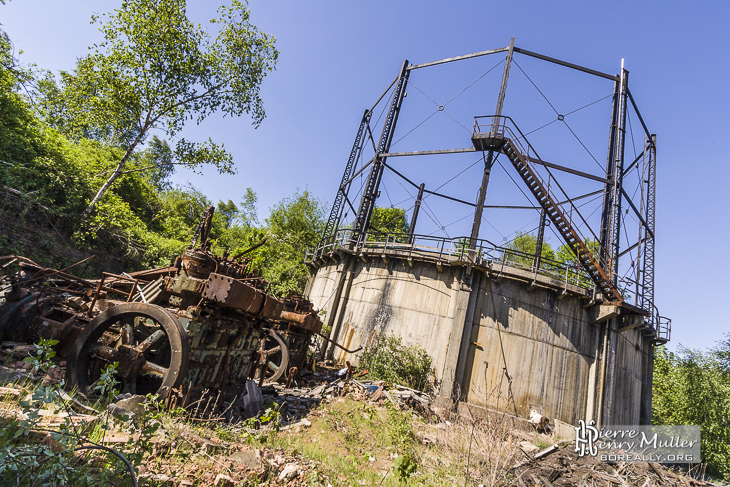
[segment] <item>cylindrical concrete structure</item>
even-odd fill
[[[604,425],[637,424],[649,421],[654,341],[637,311],[603,304],[594,299],[591,291],[546,275],[492,262],[466,262],[463,258],[410,258],[397,250],[369,248],[356,256],[343,248],[312,263],[308,294],[315,307],[326,309],[325,323],[332,327],[331,338],[348,349],[371,346],[384,334],[400,335],[406,345],[417,345],[425,349],[433,359],[435,379],[441,382],[440,395],[443,402],[458,398],[473,411],[500,410],[526,419],[533,409],[545,416],[575,425],[580,419],[595,419]],[[357,361],[357,354],[348,354],[339,349],[332,349],[335,359]]]

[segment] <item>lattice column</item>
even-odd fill
[[[407,59],[403,64],[392,97],[389,111],[383,127],[375,158],[370,171],[353,227],[351,239],[351,246],[358,246],[362,244],[366,233],[369,227],[370,220],[377,196],[386,158],[381,155],[388,152],[392,141],[394,131],[404,96],[405,90],[410,72],[407,68],[408,64]]]
[[[655,204],[656,182],[656,135],[652,134],[650,143],[646,181],[647,189],[645,218],[647,226],[647,231],[646,240],[644,248],[643,269],[643,308],[651,311],[651,324],[656,330],[657,324],[653,322],[654,314],[654,282],[655,232]]]
[[[352,171],[356,164],[362,149],[363,137],[370,115],[370,111],[366,110],[364,114],[355,139],[344,173],[331,210],[330,215],[320,240],[319,247],[333,243],[340,224],[343,207],[343,201],[349,191],[350,184],[348,182],[351,176]]]

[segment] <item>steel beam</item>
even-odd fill
[[[533,265],[534,269],[539,269],[541,261],[541,253],[543,245],[544,239],[544,232],[546,224],[546,212],[544,208],[542,208],[538,233],[537,237],[535,255],[533,261]]]
[[[642,225],[646,228],[648,233],[650,237],[654,237],[653,231],[649,229],[646,222],[639,209],[637,209],[629,196],[622,186],[621,192],[631,207],[635,214],[639,219]],[[622,253],[618,255],[623,255]]]
[[[490,149],[485,159],[485,165],[482,182],[479,190],[479,194],[475,212],[469,244],[469,250],[474,252],[478,240],[487,189],[491,171],[494,161],[494,151]],[[500,119],[504,102],[514,48],[514,43],[515,39],[513,36],[510,41],[497,103],[494,120],[496,121]]]
[[[643,297],[642,308],[650,311],[651,313],[649,320],[651,325],[656,329],[658,324],[653,321],[655,317],[654,302],[654,288],[655,280],[654,270],[655,238],[647,238],[644,248],[643,271],[642,275],[643,285]],[[655,229],[655,203],[656,181],[656,134],[650,137],[651,143],[647,164],[646,193],[646,215],[647,229],[651,230],[653,236]]]
[[[460,153],[466,153],[477,152],[477,148],[471,147],[469,148],[452,149],[436,150],[414,151],[395,153],[390,153],[380,154],[380,156],[385,157],[398,157],[411,156],[434,155],[438,155]]]
[[[613,209],[611,239],[612,248],[607,250],[611,253],[613,268],[613,281],[616,286],[618,283],[621,225],[623,176],[626,130],[628,83],[628,71],[624,69],[624,63],[622,58],[621,75],[621,91],[619,101],[619,115],[618,120],[619,124],[616,134],[616,145],[614,169],[613,186],[612,190],[614,194],[613,201],[614,207]]]
[[[622,177],[624,177],[632,170],[634,166],[638,164],[639,161],[643,158],[646,153],[646,147],[624,171],[622,175]]]
[[[401,78],[401,77],[400,73],[389,85],[387,88],[373,105],[368,112],[370,116],[375,108],[390,90],[395,83]]]
[[[359,175],[367,168],[376,160],[376,156],[375,156],[365,164],[348,179],[345,183],[341,185],[340,189],[343,189],[349,184]]]
[[[471,54],[453,57],[431,62],[424,63],[417,65],[412,65],[407,68],[409,70],[413,70],[433,66],[447,63],[457,61],[498,53],[509,51],[509,47],[500,48],[491,50],[483,51]]]
[[[425,190],[426,193],[439,197],[453,201],[470,206],[476,207],[477,205],[473,203],[453,197],[439,193],[427,190]]]
[[[651,140],[653,135],[649,131],[633,98],[630,91],[629,92],[627,87],[627,91],[629,99],[641,123],[647,137]]]
[[[417,221],[425,186],[425,183],[422,183],[419,188],[419,192],[416,200],[414,206],[411,222],[409,227],[408,236],[408,243],[411,244],[413,243],[413,238]]]
[[[621,78],[616,75],[612,75],[591,69],[578,65],[560,60],[520,48],[514,48],[515,52],[536,58],[556,64],[573,69],[607,79],[617,81]]]
[[[597,176],[577,170],[553,163],[548,162],[537,158],[527,157],[525,158],[533,163],[542,165],[547,167],[579,176],[596,181],[604,183],[608,183],[608,180],[605,178]]]
[[[469,202],[435,192],[427,190],[423,190],[423,192],[436,196],[451,200],[460,203],[472,206],[477,206],[473,203]],[[419,186],[388,164],[384,164],[387,168],[395,174],[400,177],[406,182],[411,185],[415,188],[419,188]]]
[[[614,92],[612,102],[611,121],[609,135],[609,145],[607,158],[606,175],[606,182],[604,188],[604,196],[601,217],[599,240],[600,245],[599,256],[599,261],[601,265],[605,265],[609,261],[610,256],[607,250],[610,246],[610,238],[611,220],[613,204],[613,186],[615,155],[616,133],[618,125],[618,111],[620,92],[620,84],[617,80],[614,85]]]

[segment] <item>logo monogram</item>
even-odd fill
[[[598,452],[597,446],[595,444],[599,437],[599,432],[595,425],[595,421],[591,420],[588,424],[583,420],[579,420],[579,426],[575,427],[576,433],[576,446],[575,451],[581,457],[585,456],[586,452],[593,456],[596,456]]]

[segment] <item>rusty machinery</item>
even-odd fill
[[[62,271],[43,268],[26,258],[14,256],[0,258],[0,268],[3,274],[0,313],[0,339],[32,343],[39,338],[58,339],[59,356],[66,361],[67,382],[86,394],[91,394],[103,368],[114,362],[118,363],[116,375],[122,384],[122,391],[134,394],[156,393],[165,398],[174,390],[177,396],[194,396],[205,389],[238,393],[243,389],[247,378],[272,381],[291,377],[304,366],[312,336],[320,332],[322,324],[310,302],[297,294],[280,300],[266,292],[268,283],[255,276],[245,255],[259,245],[231,257],[212,254],[208,238],[214,209],[209,206],[190,246],[170,266],[119,275],[106,273],[96,281],[85,280]],[[9,272],[17,266],[19,271]]]

